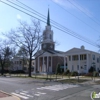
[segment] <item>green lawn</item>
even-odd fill
[[[88,81],[89,80],[81,79],[77,80],[79,79],[65,79],[67,80],[62,80],[58,82],[65,83],[80,83]]]

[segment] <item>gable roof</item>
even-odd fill
[[[65,52],[65,54],[75,54],[73,53],[77,54],[86,53],[92,53],[90,52],[95,53],[99,54],[99,53],[92,51],[84,49],[78,48],[73,48]]]
[[[64,52],[56,50],[47,50],[47,52],[54,54],[60,53],[59,54],[65,53]]]
[[[45,51],[44,50],[40,50],[37,52],[36,52],[34,56],[38,57],[46,53],[53,54],[62,54],[66,53],[61,51],[55,50],[51,50],[49,49]]]
[[[90,51],[88,50],[77,48],[73,48],[65,52],[65,54],[71,54],[76,53],[74,54],[79,53],[90,53]]]

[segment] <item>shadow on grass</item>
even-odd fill
[[[61,80],[58,82],[65,83],[80,83],[88,81],[89,80],[81,79],[77,80],[79,79],[67,79],[65,80]]]

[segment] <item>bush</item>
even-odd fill
[[[4,73],[9,73],[9,70],[4,70]]]
[[[67,68],[66,72],[62,73],[65,75],[68,75],[70,72],[69,68],[68,70]]]
[[[71,71],[71,76],[78,76],[78,72],[76,71],[72,72]]]
[[[9,73],[9,70],[5,70],[4,68],[3,72],[5,73]],[[0,69],[0,74],[2,72]]]
[[[86,72],[85,76],[93,76],[93,73],[89,73],[91,72],[87,73]]]
[[[95,76],[95,77],[99,76],[99,73],[95,71],[95,72],[85,74],[85,76],[93,76],[91,77]]]
[[[99,73],[95,71],[94,74],[95,77],[99,76]]]
[[[36,73],[39,73],[39,71],[36,71]]]
[[[96,69],[95,68],[91,66],[88,72],[91,73],[94,71],[96,71]]]
[[[58,63],[56,67],[56,74],[60,74],[61,72],[60,64]]]
[[[14,74],[24,74],[26,72],[22,70],[15,70],[17,71],[12,71],[9,73]]]

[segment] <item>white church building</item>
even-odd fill
[[[76,71],[80,73],[88,73],[89,70],[91,66],[94,67],[95,67],[96,71],[99,71],[100,69],[100,55],[99,53],[88,50],[86,50],[84,46],[81,46],[81,48],[73,48],[65,52],[61,51],[55,50],[55,43],[53,39],[53,34],[54,34],[52,30],[51,31],[50,18],[49,11],[48,9],[47,24],[43,32],[43,40],[41,44],[41,50],[40,50],[34,55],[35,57],[35,61],[34,72],[45,73],[52,72],[50,73],[55,72],[56,72],[58,62],[63,68],[64,73],[67,70],[65,69],[69,69],[71,72]]]
[[[53,33],[54,35],[52,28],[51,30],[50,19],[49,10],[48,8],[47,23],[47,24],[43,32],[43,39],[41,45],[41,50],[40,50],[37,52],[36,53],[34,56],[35,56],[35,65],[34,72],[43,73],[55,73],[57,68],[58,63],[59,64],[64,66],[63,69],[65,71],[66,71],[66,67],[67,57],[66,58],[64,53],[66,52],[56,50],[55,47],[55,43],[53,37]]]

